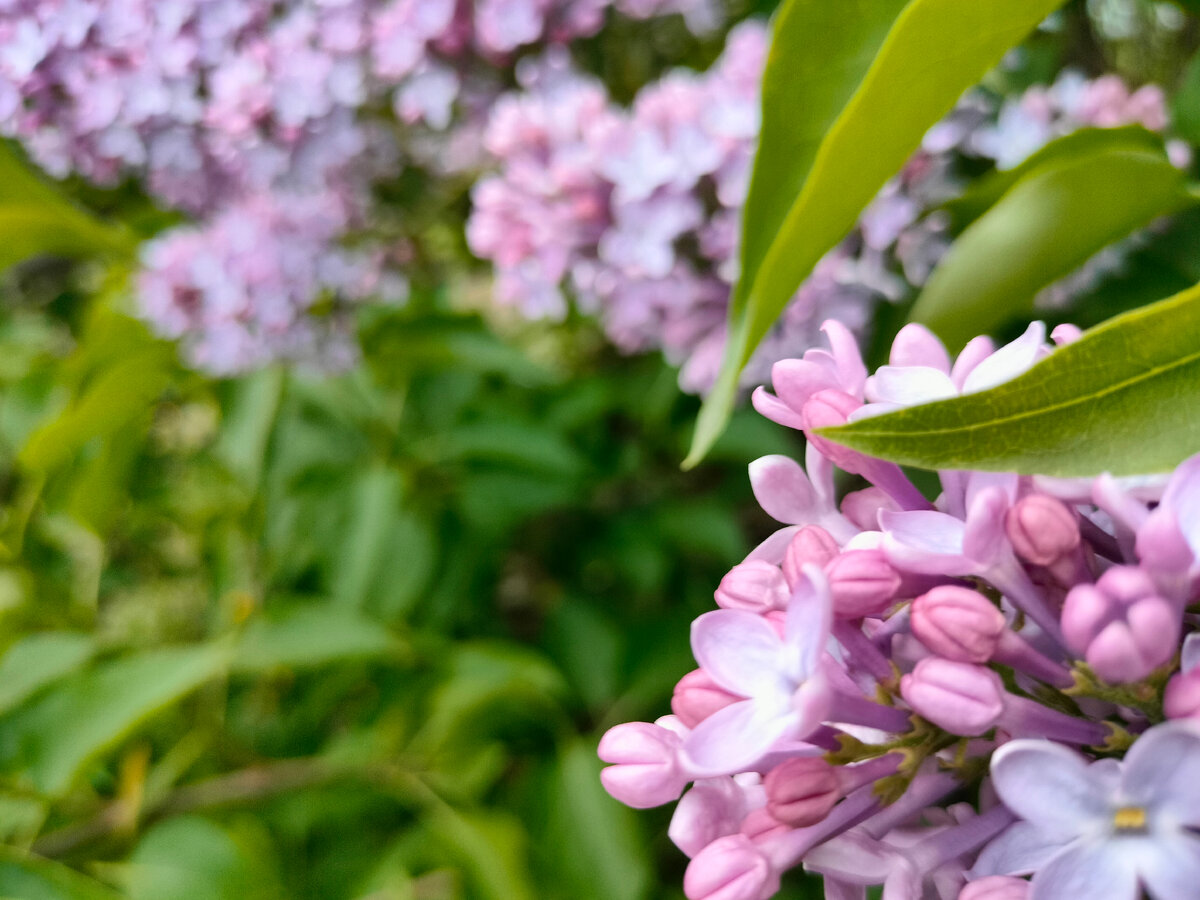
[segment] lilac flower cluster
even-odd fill
[[[1070,897],[1179,900],[1195,896],[1200,872],[1200,621],[1192,610],[1200,595],[1200,456],[1161,478],[1067,480],[988,472],[942,471],[937,501],[929,502],[898,466],[831,443],[815,430],[912,404],[982,390],[1015,376],[1052,351],[1040,322],[999,350],[986,337],[974,340],[953,360],[933,334],[913,324],[898,333],[889,363],[869,376],[849,329],[833,321],[824,326],[831,346],[773,366],[773,394],[760,387],[752,398],[761,414],[807,435],[807,469],[780,455],[750,465],[751,484],[764,511],[784,525],[725,576],[715,594],[718,608],[694,621],[691,642],[699,667],[678,682],[669,717],[614,727],[600,741],[604,785],[614,797],[636,808],[678,801],[668,834],[691,859],[683,884],[689,900],[765,900],[778,891],[784,871],[797,866],[823,877],[826,898],[865,898],[868,885],[882,885],[886,900],[1059,900]],[[836,500],[835,466],[869,484]],[[1062,325],[1051,337],[1061,345],[1079,334]]]
[[[494,110],[485,137],[487,150],[502,163],[499,173],[477,184],[468,235],[473,252],[495,264],[497,303],[519,307],[529,318],[562,317],[571,297],[583,311],[596,313],[609,339],[625,353],[661,348],[670,361],[681,366],[680,384],[689,392],[705,392],[715,379],[724,347],[728,297],[736,277],[739,218],[758,129],[757,94],[768,41],[762,26],[748,22],[732,32],[724,55],[707,73],[677,72],[643,91],[628,111],[613,106],[599,83],[568,71],[541,78],[523,94],[507,97]],[[1162,91],[1148,86],[1131,93],[1115,76],[1091,81],[1066,73],[1050,88],[1034,88],[995,113],[991,103],[974,94],[932,131],[901,173],[884,187],[850,236],[819,263],[745,373],[745,384],[762,383],[773,362],[816,344],[819,322],[833,316],[861,334],[878,302],[899,299],[924,282],[949,245],[948,222],[929,211],[963,191],[958,162],[969,155],[1011,166],[1055,137],[1083,127],[1139,123],[1161,131],[1166,117]],[[1108,252],[1070,280],[1048,290],[1045,299],[1059,303],[1123,261],[1121,252]]]
[[[0,133],[18,139],[42,168],[59,178],[73,172],[104,186],[139,177],[158,201],[200,217],[200,224],[167,234],[146,249],[142,313],[164,334],[186,334],[201,366],[219,360],[221,372],[247,368],[273,357],[309,359],[309,350],[346,342],[317,335],[325,323],[307,314],[334,282],[308,276],[329,269],[344,231],[360,224],[369,206],[371,181],[393,172],[406,152],[453,167],[479,163],[470,149],[485,100],[498,92],[517,51],[530,43],[563,41],[598,30],[609,7],[632,17],[684,12],[696,28],[717,21],[713,0],[225,0],[0,0]],[[252,293],[233,298],[230,292],[260,284],[266,276],[246,277],[245,268],[275,269],[288,285],[275,284],[264,304]],[[377,112],[390,107],[406,130],[444,133],[433,147],[406,133],[399,136]],[[321,261],[294,268],[278,265],[302,248]],[[204,267],[232,273],[227,281],[186,274]],[[228,239],[237,231],[256,238],[251,246],[234,246]],[[386,281],[378,269],[354,276],[357,283]],[[449,128],[458,110],[464,114],[463,137]],[[357,269],[383,256],[356,256]],[[353,301],[355,294],[342,292],[337,301]]]

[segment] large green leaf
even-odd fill
[[[1200,287],[1194,287],[1171,298],[1119,316],[1086,333],[1079,341],[1060,349],[1016,379],[984,392],[910,408],[822,432],[827,436],[854,449],[897,462],[932,469],[1003,470],[1066,477],[1090,476],[1106,471],[1122,476],[1168,470],[1200,449],[1200,418],[1193,414],[1200,400]]]
[[[0,761],[5,766],[24,770],[38,789],[51,795],[65,791],[86,763],[117,742],[155,712],[172,704],[223,670],[229,652],[221,645],[155,649],[99,664],[73,678],[62,681],[0,721]]]
[[[1021,39],[1060,4],[1061,0],[917,0],[863,0],[833,4],[820,0],[789,0],[780,11],[763,87],[763,130],[743,220],[742,273],[730,307],[730,336],[720,377],[702,408],[686,467],[699,461],[726,424],[735,399],[740,371],[814,265],[853,225],[859,213],[920,142],[924,132]]]
[[[384,626],[351,608],[327,603],[301,607],[278,619],[261,619],[250,624],[239,638],[231,663],[235,671],[251,673],[266,671],[276,668],[308,668],[345,660],[375,658],[396,654],[404,647]]]
[[[39,633],[27,636],[10,647],[0,661],[0,715],[12,709],[41,688],[69,674],[84,664],[94,652],[94,644],[88,636],[80,633],[63,631]]]
[[[961,235],[934,271],[912,310],[911,318],[932,328],[955,351],[977,334],[993,331],[1012,318],[1028,318],[1033,312],[1036,293],[1074,270],[1103,248],[1156,218],[1196,201],[1187,191],[1184,175],[1169,162],[1161,151],[1106,150],[1055,160],[1029,172]]]
[[[121,900],[121,895],[102,884],[58,863],[30,855],[11,848],[0,848],[0,897],[24,900]]]
[[[127,869],[130,900],[278,900],[284,895],[277,876],[270,864],[270,858],[254,840],[199,817],[182,817],[158,824],[144,836],[131,856]],[[258,837],[252,832],[250,838]]]

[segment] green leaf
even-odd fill
[[[71,632],[48,632],[28,636],[11,646],[0,661],[0,714],[8,712],[41,688],[73,672],[85,663],[95,651],[92,642],[87,635]]]
[[[547,839],[552,842],[546,855],[552,859],[563,896],[601,900],[639,900],[648,896],[652,880],[648,847],[638,814],[611,798],[602,788],[599,775],[602,768],[593,744],[577,741],[560,749],[558,765],[550,787],[551,819]]]
[[[0,721],[0,761],[23,768],[39,791],[57,795],[68,789],[80,771],[93,758],[122,739],[153,714],[175,702],[223,670],[228,654],[220,645],[156,649],[102,663],[56,685]]]
[[[1200,419],[1190,413],[1200,401],[1200,287],[1194,287],[1175,296],[1115,318],[1086,333],[1079,341],[1059,349],[1023,375],[988,391],[901,410],[821,433],[853,449],[896,462],[932,469],[979,469],[1082,478],[1106,471],[1118,476],[1165,471],[1200,450]]]
[[[324,604],[301,607],[276,620],[259,620],[251,623],[239,638],[231,663],[233,670],[245,673],[260,672],[282,667],[293,668],[315,667],[343,660],[381,657],[397,653],[403,647],[383,625],[345,607]]]
[[[1188,63],[1178,88],[1171,100],[1171,118],[1172,126],[1179,135],[1194,144],[1200,141],[1200,53],[1196,53]]]
[[[129,900],[276,900],[284,895],[275,874],[258,846],[240,836],[200,817],[182,817],[161,823],[147,832],[131,856],[128,864]]]
[[[978,334],[992,332],[1012,318],[1030,318],[1037,292],[1078,268],[1101,249],[1159,217],[1197,201],[1187,193],[1184,175],[1161,154],[1142,150],[1109,150],[1055,161],[1029,172],[963,233],[935,269],[911,312],[911,319],[931,327],[953,351]]]
[[[1138,125],[1114,128],[1084,128],[1051,141],[1013,168],[993,171],[972,182],[962,194],[944,203],[940,208],[950,215],[956,229],[963,229],[986,212],[1020,181],[1054,163],[1071,161],[1100,152],[1128,150],[1162,154],[1164,142],[1160,136]]]
[[[439,844],[446,855],[457,861],[465,871],[475,889],[476,895],[483,900],[535,900],[538,894],[530,877],[526,861],[528,837],[519,820],[506,814],[481,811],[459,812],[445,804],[432,809],[426,821],[430,837]]]
[[[121,895],[101,884],[61,864],[24,853],[12,848],[0,847],[0,897],[24,900],[121,900]]]
[[[1059,5],[1062,0],[908,0],[857,0],[838,4],[815,0],[789,0],[780,11],[763,87],[763,128],[743,221],[741,277],[730,305],[730,336],[720,377],[703,405],[685,467],[696,465],[725,426],[734,403],[741,369],[818,260],[851,229],[859,214],[890,176],[898,171],[928,129],[1015,44]]]

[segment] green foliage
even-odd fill
[[[1056,352],[1016,379],[984,392],[898,411],[822,432],[838,442],[876,456],[924,468],[995,470],[1066,477],[1091,476],[1107,471],[1122,476],[1167,470],[1200,449],[1200,421],[1179,411],[1200,400],[1196,392],[1200,381],[1200,290],[1199,286],[1156,304],[1117,317]]]
[[[740,371],[816,262],[850,230],[862,209],[918,145],[923,134],[1014,45],[1062,2],[1058,0],[990,0],[966,4],[953,0],[865,0],[848,5],[791,0],[780,10],[764,83],[763,130],[746,206],[741,272],[730,309],[730,337],[719,380],[704,404],[685,466],[697,464],[724,427],[734,403]]]
[[[1108,140],[1083,132],[1094,149],[1082,150],[1083,139],[1072,141],[1072,153],[1049,144],[1037,163],[1027,164],[995,202],[966,229],[934,271],[912,310],[911,318],[932,328],[954,352],[977,334],[995,331],[1012,319],[1028,319],[1034,313],[1034,299],[1038,291],[1075,270],[1098,251],[1158,217],[1175,212],[1196,200],[1186,189],[1185,176],[1169,162],[1161,149],[1126,149],[1130,137],[1140,143],[1141,135],[1116,132]]]

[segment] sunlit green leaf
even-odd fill
[[[126,868],[130,900],[281,900],[283,893],[276,876],[258,849],[214,823],[198,817],[184,817],[163,822],[146,833],[131,856]]]
[[[40,688],[69,674],[84,664],[94,654],[94,643],[87,635],[75,632],[61,631],[29,635],[11,646],[0,660],[0,715],[12,709]]]
[[[16,900],[122,900],[121,895],[102,884],[58,863],[27,854],[13,848],[0,847],[0,897]]]
[[[321,604],[301,607],[282,617],[256,620],[250,624],[239,638],[231,663],[234,671],[247,672],[268,671],[278,667],[299,668],[320,666],[341,660],[373,658],[395,654],[403,648],[385,627],[353,609],[331,604]]]
[[[112,746],[156,712],[179,700],[222,670],[229,653],[222,646],[199,646],[152,650],[99,664],[55,685],[7,717],[0,718],[0,761],[7,767],[17,766],[25,771],[38,789],[54,795],[67,789],[84,765],[104,750]]]
[[[1119,475],[1166,471],[1200,449],[1200,419],[1190,413],[1200,401],[1200,287],[1194,287],[1167,300],[1124,314],[1086,333],[1081,340],[1057,350],[1020,377],[987,391],[870,418],[824,433],[841,443],[879,457],[924,468],[999,470],[1067,477],[1090,476],[1106,471]]]
[[[977,334],[992,332],[1012,318],[1027,318],[1033,314],[1035,296],[1042,289],[1075,270],[1101,249],[1159,217],[1196,201],[1186,191],[1185,176],[1160,153],[1139,150],[1104,151],[1060,159],[1028,172],[987,212],[975,221],[956,241],[934,271],[912,310],[911,318],[930,327],[955,351]]]
[[[733,406],[742,367],[819,259],[851,229],[862,209],[917,146],[926,130],[1017,43],[1060,4],[1061,0],[908,0],[857,0],[853,3],[789,0],[780,10],[763,88],[763,129],[743,221],[741,276],[730,307],[730,337],[721,373],[701,412],[686,466],[697,463],[723,429]]]

